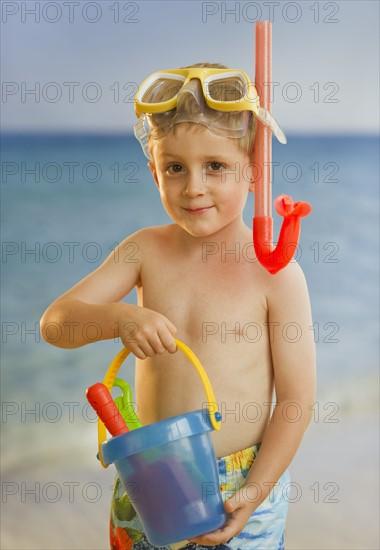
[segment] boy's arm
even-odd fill
[[[226,510],[230,515],[226,524],[222,529],[192,540],[205,545],[215,545],[226,541],[242,531],[251,514],[265,499],[292,460],[299,446],[305,431],[312,418],[312,408],[314,404],[316,387],[315,366],[316,368],[315,346],[309,297],[306,282],[301,268],[294,262],[270,280],[267,293],[271,347],[276,395],[276,405],[270,421],[267,426],[259,452],[246,479],[245,486],[225,503]]]
[[[145,229],[126,238],[108,257],[104,263],[52,303],[43,314],[40,324],[42,337],[49,343],[62,348],[76,348],[95,341],[119,337],[138,358],[142,359],[167,350],[173,353],[177,350],[174,340],[176,328],[166,317],[157,312],[131,304],[120,302],[140,281],[140,273],[144,238],[150,238]]]

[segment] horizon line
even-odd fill
[[[103,136],[112,137],[135,137],[133,131],[120,131],[100,130],[96,131],[88,130],[29,130],[26,129],[22,130],[0,130],[0,137],[29,137],[33,136],[44,137],[90,137],[99,137]],[[375,131],[350,131],[344,130],[332,132],[319,130],[317,131],[287,131],[286,135],[294,137],[326,137],[330,138],[361,137],[380,137],[380,133]]]

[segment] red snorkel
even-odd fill
[[[273,220],[271,214],[272,195],[271,191],[272,155],[272,132],[257,119],[257,128],[254,149],[254,165],[256,169],[254,218],[253,219],[253,241],[256,254],[259,261],[271,274],[275,274],[287,265],[293,257],[298,245],[300,233],[300,218],[307,216],[312,208],[308,202],[299,202],[293,203],[293,199],[286,195],[280,195],[274,202],[276,212],[284,217],[277,246],[273,246]],[[272,24],[268,21],[260,21],[255,24],[256,56],[256,66],[255,85],[260,97],[260,106],[271,112],[272,92]]]

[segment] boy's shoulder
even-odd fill
[[[152,250],[157,250],[158,247],[162,247],[165,243],[169,243],[175,231],[175,224],[169,224],[171,225],[158,226],[154,226],[143,228],[127,236],[120,244],[118,248],[119,250],[119,254],[127,255],[131,253],[131,250],[135,250],[136,253],[147,254]]]
[[[291,303],[301,302],[304,298],[308,296],[308,291],[306,279],[303,270],[296,260],[292,260],[285,268],[273,275],[267,274],[265,277],[265,287],[268,305],[270,308],[289,307]]]
[[[293,258],[287,265],[275,274],[270,276],[269,280],[270,280],[273,287],[280,288],[284,286],[288,286],[293,283],[298,282],[305,279],[303,271],[299,263]]]
[[[175,224],[168,224],[168,225],[145,227],[137,231],[125,238],[123,242],[136,242],[136,244],[145,245],[151,244],[157,240],[162,240],[171,238],[174,234],[176,228]]]

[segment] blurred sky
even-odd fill
[[[376,133],[379,121],[379,1],[262,2],[148,1],[133,2],[100,0],[96,2],[83,1],[29,2],[2,1],[2,127],[8,131],[91,131],[120,132],[131,131],[135,119],[132,98],[138,84],[154,70],[177,67],[205,60],[245,69],[253,78],[254,70],[254,21],[258,19],[273,20],[273,81],[279,84],[275,86],[273,112],[287,132],[318,133]],[[37,93],[33,95],[24,92],[37,87]]]

